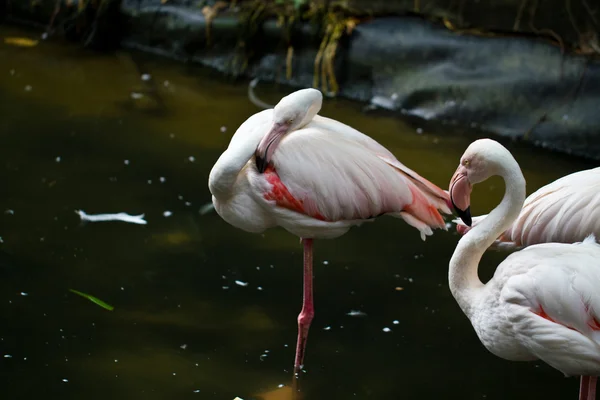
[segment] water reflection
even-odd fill
[[[209,71],[124,52],[104,56],[42,41],[37,46],[24,49],[0,43],[0,256],[0,375],[6,398],[58,397],[78,399],[113,398],[289,399],[294,392],[292,376],[296,323],[302,289],[301,248],[296,237],[276,229],[257,236],[230,227],[213,212],[199,212],[210,199],[206,176],[238,125],[258,109],[246,97],[246,82],[233,83]],[[367,224],[334,241],[315,241],[315,299],[317,307],[306,352],[305,371],[298,382],[304,399],[363,398],[401,398],[491,399],[571,396],[578,384],[541,363],[509,363],[486,352],[447,289],[447,264],[458,237],[452,232],[438,232],[424,243],[412,227],[391,218]],[[444,188],[472,137],[418,130],[393,117],[361,113],[361,105],[342,100],[326,99],[322,113],[361,129],[388,147],[401,161]],[[528,193],[565,174],[593,166],[586,162],[509,143],[528,180]],[[501,199],[503,187],[498,178],[476,186],[472,214],[484,214]],[[82,224],[75,209],[93,214],[126,212],[132,215],[145,214],[146,225],[109,222]],[[256,90],[263,100],[274,104],[288,89],[260,84]],[[481,279],[487,279],[504,254],[491,252],[483,258]],[[111,312],[69,292],[70,288],[94,295],[116,308]],[[1,27],[0,36],[23,36],[29,33]],[[367,314],[359,317],[347,314],[352,310]]]

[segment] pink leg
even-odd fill
[[[587,400],[588,391],[589,385],[589,377],[587,376],[581,376],[580,379],[580,383],[579,400]]]
[[[596,385],[597,377],[595,376],[591,376],[587,378],[589,378],[588,395],[588,400],[595,400],[596,398]]]
[[[580,385],[580,389],[579,400],[596,400],[596,386],[597,376],[581,376]]]
[[[312,273],[313,262],[312,251],[313,239],[304,239],[303,237],[302,241],[304,249],[304,276],[303,299],[303,306],[298,318],[298,334],[294,369],[295,373],[299,371],[303,364],[304,357],[309,328],[314,316],[313,293],[312,287],[313,271]]]

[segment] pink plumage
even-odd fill
[[[343,123],[317,115],[322,103],[322,94],[316,89],[303,89],[284,97],[274,108],[254,114],[240,126],[232,138],[228,148],[218,159],[209,176],[209,186],[216,212],[227,222],[245,231],[258,233],[277,225],[302,238],[305,246],[305,299],[303,309],[299,317],[299,334],[295,368],[299,368],[302,360],[308,327],[312,318],[312,260],[312,238],[335,238],[347,232],[350,228],[384,215],[397,217],[419,230],[423,240],[437,228],[447,230],[440,211],[450,215],[449,194],[399,162],[391,152],[371,138]]]

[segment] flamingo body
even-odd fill
[[[470,222],[469,207],[472,184],[479,183],[496,174],[504,178],[506,189],[501,203],[488,215],[472,227],[460,240],[450,261],[449,282],[451,291],[465,315],[469,318],[482,344],[491,352],[499,357],[514,361],[542,360],[567,376],[581,376],[580,400],[595,399],[596,378],[600,373],[600,260],[600,247],[593,233],[578,243],[547,243],[531,245],[508,256],[497,268],[492,278],[484,285],[477,276],[478,265],[484,253],[523,213],[525,198],[525,180],[517,162],[506,148],[491,139],[482,139],[472,143],[462,156],[460,164],[451,181],[450,188],[451,200],[462,220]],[[582,205],[573,199],[570,206]]]
[[[600,248],[593,235],[581,243],[571,244],[552,243],[535,245],[510,255],[499,265],[493,277],[486,285],[473,307],[471,321],[483,345],[492,353],[507,360],[520,361],[540,359],[568,376],[600,375],[600,293],[597,288],[600,283]]]
[[[451,214],[449,194],[403,165],[385,148],[369,137],[343,123],[317,115],[322,103],[322,94],[314,89],[303,89],[286,96],[272,109],[265,110],[250,117],[236,131],[227,149],[218,159],[209,175],[209,186],[216,212],[229,224],[249,232],[259,233],[273,227],[280,226],[302,239],[304,250],[304,278],[303,307],[298,319],[298,338],[296,351],[295,372],[302,364],[309,327],[314,314],[312,287],[312,253],[313,239],[331,239],[341,236],[351,228],[382,215],[398,217],[419,230],[423,240],[436,228],[447,229],[440,212]]]
[[[369,137],[340,122],[316,115],[307,126],[288,135],[282,140],[273,156],[272,167],[263,173],[258,172],[252,156],[260,139],[267,131],[272,119],[273,109],[254,114],[238,128],[226,150],[214,166],[209,177],[209,186],[217,213],[229,224],[249,232],[260,233],[271,227],[280,226],[300,237],[320,239],[339,237],[355,226],[385,214],[401,218],[421,232],[422,238],[432,234],[432,228],[446,229],[444,221],[438,209],[449,215],[448,194],[403,165],[385,148]],[[227,196],[219,196],[222,184],[220,176],[230,159],[235,157],[246,160]]]
[[[513,224],[499,236],[495,244],[499,248],[513,249],[528,246],[534,244],[554,242],[563,243],[571,243],[580,242],[592,233],[600,238],[600,167],[572,173],[542,187],[527,197],[519,215]],[[458,233],[465,234],[470,228],[460,221],[456,220]],[[473,225],[478,224],[486,215],[473,217]]]

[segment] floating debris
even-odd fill
[[[327,331],[331,329],[331,326],[327,326],[323,328],[323,330]]]
[[[69,291],[87,299],[100,306],[110,311],[114,311],[114,307],[99,299],[93,296],[73,289],[69,289]]]
[[[85,213],[83,210],[75,210],[75,213],[79,215],[82,221],[96,222],[111,221],[119,221],[144,225],[148,223],[144,219],[145,214],[135,215],[130,215],[123,212],[119,213],[105,214],[99,214],[93,215]]]
[[[58,164],[61,160],[61,157],[59,156],[55,158],[55,160]]]
[[[172,214],[172,212],[167,210],[168,211],[164,211],[163,214],[164,217],[170,217]]]
[[[368,315],[364,312],[356,310],[351,310],[351,311],[346,314],[346,315],[351,316],[366,316]]]
[[[22,295],[20,296],[28,296],[28,293],[24,292],[19,293]]]
[[[189,156],[188,159],[190,162],[195,162],[195,157],[193,156]]]
[[[11,209],[7,209],[5,212],[5,214],[12,215],[14,214],[14,210]]]
[[[423,133],[423,129],[421,128],[417,128],[416,131],[417,134],[421,134]]]
[[[126,159],[125,161],[124,159],[124,164],[127,165],[131,164],[130,163],[130,161]]]
[[[164,177],[159,177],[159,181],[162,183],[164,183],[166,180],[166,178]]]
[[[28,92],[32,90],[32,86],[30,85],[26,85],[24,89],[24,90]]]
[[[32,47],[37,45],[38,44],[38,40],[37,40],[26,38],[10,37],[6,37],[5,39],[4,37],[4,43],[7,44],[22,47]]]
[[[142,74],[141,76],[141,80],[144,81],[149,81],[151,79],[151,75],[149,74]]]
[[[327,261],[323,261],[324,266],[325,265],[328,265],[330,263]]]
[[[393,323],[394,325],[398,325],[399,323],[399,321],[398,320],[394,320]]]
[[[384,333],[385,331],[386,333],[391,332],[391,329],[387,327],[385,327],[382,329]]]
[[[222,125],[220,129],[221,133],[225,133],[227,131],[227,127],[223,126]]]
[[[395,287],[396,292],[397,291],[401,291],[405,289],[402,287]]]
[[[237,280],[236,279],[235,284],[243,287],[244,287],[248,286],[248,282],[245,282]]]
[[[8,354],[6,354],[5,353],[4,358],[12,358],[12,355]]]
[[[142,98],[145,96],[141,93],[137,92],[131,92],[130,95],[132,99],[137,100]]]

